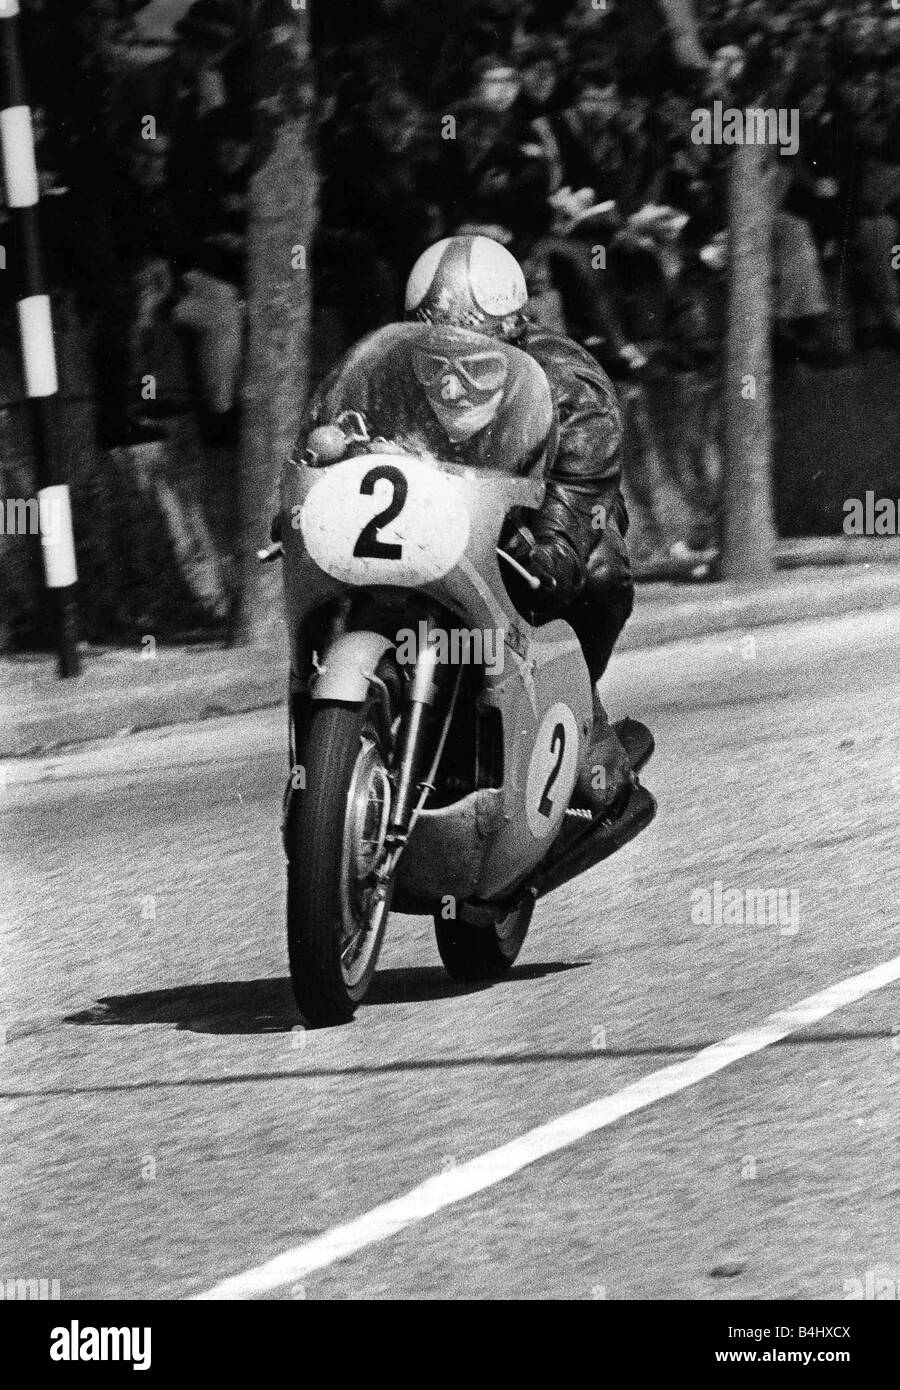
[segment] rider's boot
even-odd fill
[[[624,747],[610,722],[604,707],[595,688],[593,695],[594,723],[574,789],[571,804],[574,809],[589,810],[594,817],[618,815],[624,807],[637,780]]]

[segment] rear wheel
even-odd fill
[[[393,789],[389,774],[391,716],[374,693],[363,706],[323,705],[314,709],[306,741],[305,784],[296,812],[289,818],[287,928],[291,981],[299,1010],[309,1025],[322,1026],[350,1021],[373,978],[388,919],[394,880],[379,875],[387,856],[385,842],[391,817]]]
[[[455,980],[470,982],[498,980],[511,969],[521,950],[533,915],[535,899],[529,894],[498,920],[492,920],[489,910],[462,905],[458,919],[446,920],[437,913],[434,918],[438,950],[448,974]]]

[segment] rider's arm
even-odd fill
[[[546,497],[535,518],[532,529],[539,546],[546,547],[557,571],[557,588],[567,600],[578,596],[586,579],[588,559],[610,517],[617,515],[621,473],[622,418],[610,383],[578,364],[566,373],[548,373],[556,400],[559,422],[559,439],[554,459],[548,474]]]

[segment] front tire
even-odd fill
[[[372,981],[388,920],[394,879],[379,885],[373,879],[384,858],[384,840],[391,817],[392,787],[388,771],[390,717],[373,694],[362,706],[322,705],[314,708],[306,741],[305,784],[295,813],[289,817],[288,854],[287,931],[291,981],[296,1001],[306,1024],[316,1027],[349,1022]]]
[[[498,921],[489,921],[482,908],[469,911],[469,921],[465,916],[467,909],[463,905],[460,918],[448,920],[436,913],[434,919],[438,950],[445,968],[452,979],[462,982],[489,982],[502,978],[513,966],[523,946],[534,910],[535,900],[530,894],[514,906]]]

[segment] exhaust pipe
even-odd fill
[[[654,819],[657,808],[656,800],[644,786],[638,786],[634,790],[624,811],[614,823],[603,822],[592,827],[562,848],[560,854],[543,863],[526,886],[537,899],[544,896],[616,852],[645,829]]]

